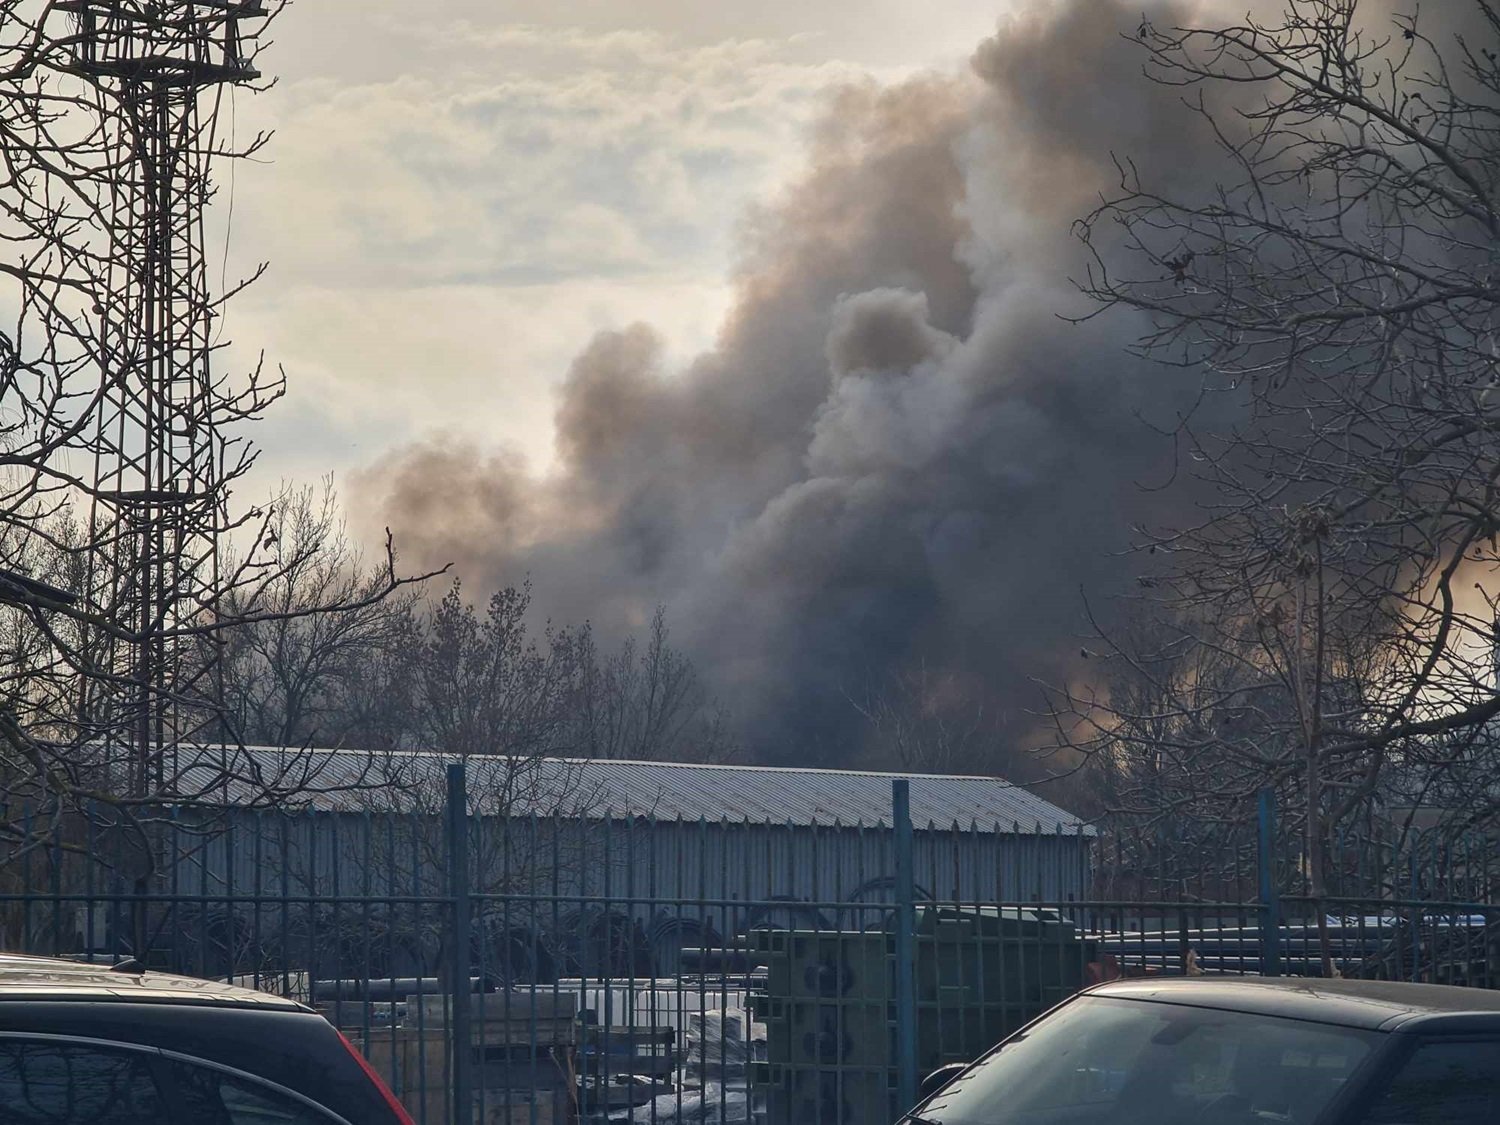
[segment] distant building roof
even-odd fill
[[[971,827],[1004,832],[1093,832],[1080,819],[1023,788],[1000,778],[776,767],[558,758],[531,760],[518,767],[504,758],[469,757],[468,790],[481,808],[499,791],[510,793],[509,808],[527,813],[572,815],[598,819],[652,816],[662,819],[750,821],[799,824],[889,826],[891,822],[891,781],[909,778],[912,819],[915,827]],[[267,776],[295,761],[309,805],[323,809],[389,808],[407,811],[436,806],[445,769],[456,757],[426,752],[368,753],[348,750],[287,750],[249,747],[250,763]],[[231,781],[223,786],[207,784],[203,788],[220,790],[231,804],[246,800],[254,788]],[[211,770],[206,763],[192,769]]]

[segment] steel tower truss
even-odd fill
[[[204,215],[212,195],[210,164],[225,151],[217,112],[225,87],[259,77],[243,46],[246,27],[267,14],[258,0],[67,0],[59,5],[74,20],[74,66],[96,106],[110,167],[109,229],[101,247],[106,299],[94,310],[100,321],[102,366],[92,467],[89,600],[134,636],[102,638],[94,661],[105,674],[89,677],[82,713],[127,768],[129,793],[145,796],[171,784],[162,765],[163,750],[184,741],[210,741],[219,699],[212,647],[184,632],[215,614],[221,540],[228,526],[224,482],[243,450],[225,426],[246,414],[245,392],[215,376],[210,364],[218,302],[207,280]]]

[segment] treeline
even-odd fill
[[[527,759],[548,756],[646,760],[725,761],[738,750],[726,709],[711,696],[693,662],[672,643],[666,609],[658,606],[640,633],[606,645],[589,622],[537,622],[529,580],[489,592],[473,591],[456,578],[377,597],[382,577],[370,573],[338,523],[331,495],[319,502],[310,490],[295,495],[276,518],[272,534],[285,555],[298,564],[278,571],[273,587],[259,596],[276,611],[269,618],[232,629],[217,665],[223,688],[225,734],[243,745],[342,747],[370,751],[423,750]],[[333,603],[354,607],[338,614],[300,614],[300,607]]]

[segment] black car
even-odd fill
[[[1495,1125],[1500,1122],[1500,994],[1477,989],[1370,981],[1308,979],[1184,978],[1114,982],[1087,989],[1015,1034],[921,1102],[903,1121],[908,1125]]]
[[[357,1052],[322,1016],[300,1004],[271,995],[215,982],[43,958],[0,955],[0,1124],[15,1125],[410,1125],[410,1118]]]

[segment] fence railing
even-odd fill
[[[91,821],[12,865],[0,899],[5,948],[108,960],[131,955],[154,967],[269,989],[319,1008],[362,1048],[421,1124],[600,1125],[610,1121],[837,1125],[894,1120],[926,1068],[967,1058],[1084,985],[1122,975],[1323,974],[1500,986],[1500,907],[1491,902],[1480,852],[1418,846],[1423,857],[1470,856],[1466,873],[1430,871],[1410,855],[1388,857],[1410,876],[1398,895],[1383,881],[1319,900],[1287,893],[1289,853],[1267,799],[1247,841],[1222,838],[1205,878],[1148,880],[1108,863],[1115,841],[1089,832],[1011,826],[913,826],[904,782],[896,782],[888,825],[811,825],[606,819],[574,822],[472,815],[463,765],[451,766],[443,808],[423,815],[360,810],[167,817],[128,847]]]

